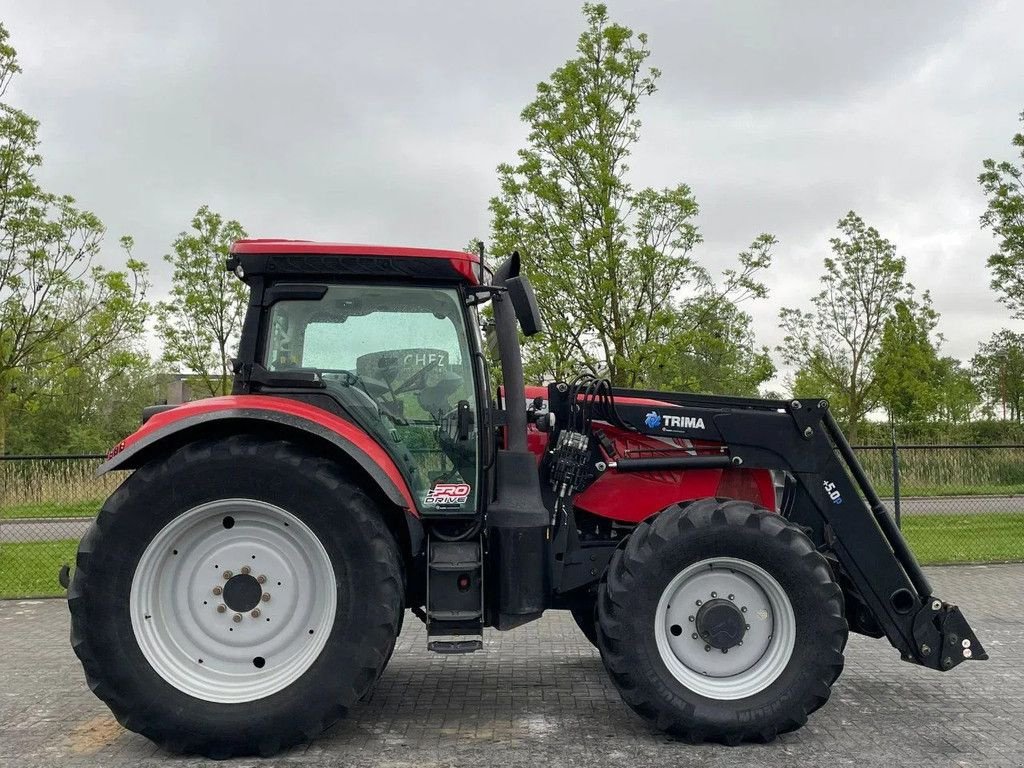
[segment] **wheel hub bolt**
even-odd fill
[[[261,614],[260,608],[256,608],[252,610],[250,614],[252,618],[258,618]]]
[[[266,583],[267,579],[268,578],[264,575],[259,575],[257,578],[258,583],[262,584]]]
[[[226,605],[222,604],[219,604],[216,609],[218,613],[225,613],[227,609],[226,610]]]
[[[745,630],[749,630],[750,629],[750,625],[749,624],[745,624]]]
[[[711,646],[709,645],[705,645],[704,649],[706,652],[710,652],[711,648]]]
[[[260,599],[264,602],[269,602],[271,598],[270,593],[263,593]]]
[[[236,623],[240,623],[242,620],[242,615],[237,613],[232,617],[232,620]]]
[[[712,592],[711,595],[712,598],[717,598],[717,592]]]
[[[747,608],[746,606],[742,606],[741,608],[741,612],[746,613],[748,609]]]
[[[725,648],[721,649],[721,650],[723,654],[727,654],[728,653],[728,649],[723,649]]]
[[[734,594],[730,594],[729,593],[728,598],[730,601],[734,601],[735,597],[735,595]]]
[[[214,586],[211,592],[215,595],[221,595],[223,591],[221,587],[219,586]]]
[[[240,570],[241,573],[247,575],[251,573],[251,568],[248,566],[243,566]]]
[[[698,639],[698,635],[697,633],[693,633],[692,636],[693,639]]]
[[[695,601],[696,606],[700,606],[702,605],[702,601],[698,599],[698,600]]]
[[[222,577],[226,580],[230,579],[233,576],[233,572],[229,570],[225,570],[222,574]]]
[[[695,617],[692,615],[691,614],[688,618],[689,622],[693,622],[695,621]]]

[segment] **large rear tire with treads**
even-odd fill
[[[249,434],[194,442],[135,471],[108,500],[80,546],[69,595],[73,647],[83,664],[89,685],[126,728],[145,735],[169,750],[218,758],[271,753],[316,736],[343,715],[375,683],[395,645],[404,598],[400,554],[377,505],[341,467],[298,444]]]

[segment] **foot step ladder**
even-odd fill
[[[428,540],[427,565],[426,621],[429,651],[448,654],[473,652],[481,649],[484,618],[482,541],[478,537],[470,541],[448,542],[432,538]]]

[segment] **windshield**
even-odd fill
[[[478,459],[477,423],[471,357],[459,294],[454,289],[393,286],[341,285],[329,287],[322,300],[283,300],[272,305],[263,364],[271,371],[314,369],[347,411],[391,453],[403,470],[422,511],[457,512],[474,509]]]

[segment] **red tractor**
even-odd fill
[[[660,728],[691,741],[764,741],[801,726],[825,701],[842,669],[848,630],[888,640],[906,660],[938,671],[987,656],[959,609],[938,599],[823,401],[783,401],[622,390],[591,374],[527,390],[517,336],[541,330],[536,300],[514,254],[487,279],[479,258],[462,252],[265,240],[236,242],[226,266],[251,288],[230,396],[147,409],[142,428],[114,448],[100,471],[134,470],[106,502],[81,544],[69,593],[73,645],[93,690],[124,725],[173,750],[218,757],[270,753],[320,734],[375,683],[390,658],[407,608],[426,625],[429,650],[457,654],[482,649],[483,629],[511,630],[553,609],[569,610],[602,659],[628,706]],[[490,301],[504,388],[488,382],[477,308]]]

